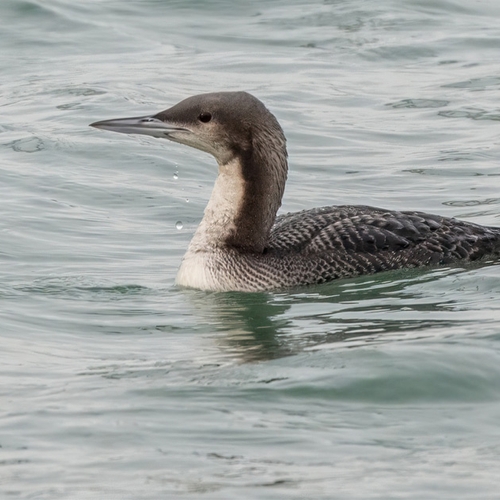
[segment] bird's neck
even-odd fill
[[[252,136],[252,148],[246,151],[238,152],[229,162],[219,165],[219,173],[201,222],[190,245],[190,251],[201,251],[216,247],[229,247],[248,252],[262,253],[268,241],[270,231],[281,203],[287,175],[287,155],[284,135],[280,128],[279,132],[262,130]]]

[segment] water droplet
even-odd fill
[[[177,221],[176,224],[176,229],[181,230],[183,228],[183,224],[182,221]]]
[[[178,175],[178,171],[175,171],[173,175],[173,179],[176,180],[177,180],[179,176]]]
[[[189,198],[187,198],[185,199],[186,203],[189,203]]]

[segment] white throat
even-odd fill
[[[209,201],[205,209],[203,218],[193,237],[188,249],[188,251],[197,251],[210,250],[214,247],[219,247],[223,245],[226,237],[234,231],[236,219],[241,211],[244,196],[245,184],[242,173],[242,168],[240,164],[236,159],[226,164],[219,166],[219,172]]]
[[[205,209],[203,218],[192,239],[185,254],[176,278],[176,284],[183,286],[201,289],[214,289],[213,283],[216,278],[211,271],[210,261],[213,256],[214,250],[223,246],[228,236],[234,231],[236,220],[241,209],[244,196],[245,182],[243,178],[241,164],[236,159],[224,165],[219,165],[219,172],[209,201]]]

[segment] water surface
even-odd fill
[[[282,123],[289,143],[290,173],[282,211],[349,203],[428,211],[500,227],[500,62],[500,5],[494,2],[400,0],[207,2],[93,0],[80,5],[66,0],[5,0],[1,7],[0,54],[2,73],[0,140],[2,152],[0,195],[2,244],[0,274],[0,497],[25,499],[116,498],[279,499],[498,498],[500,455],[500,266],[496,264],[389,273],[286,292],[260,294],[220,294],[178,289],[172,284],[183,253],[201,217],[216,174],[215,161],[203,153],[164,141],[106,133],[87,127],[92,121],[158,112],[193,94],[221,90],[247,90],[263,100]]]

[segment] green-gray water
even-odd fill
[[[221,90],[247,90],[263,100],[281,122],[289,141],[290,173],[282,211],[349,203],[428,211],[500,227],[500,3],[492,0],[271,1],[241,2],[219,1],[3,0],[0,9],[1,116],[0,213],[0,498],[156,500],[166,498],[241,499],[497,499],[500,492],[500,265],[390,273],[295,291],[264,294],[216,294],[176,289],[173,282],[183,253],[201,216],[216,174],[215,160],[200,152],[165,141],[107,133],[87,127],[94,120],[159,112],[191,94]]]

